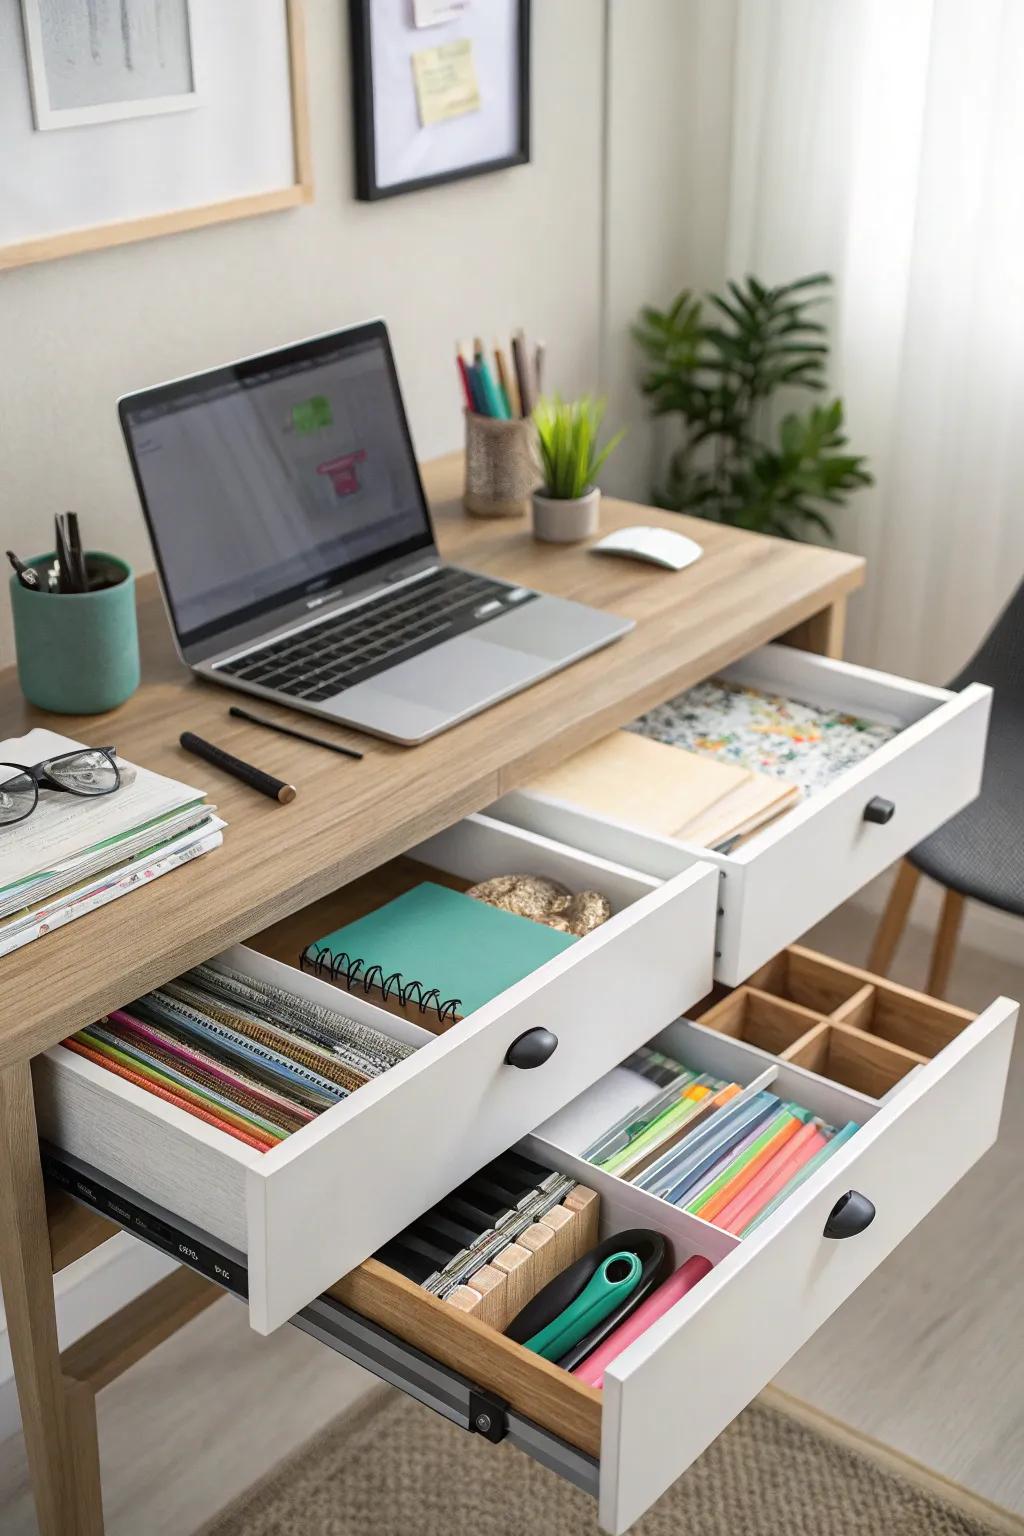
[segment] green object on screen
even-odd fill
[[[309,435],[318,430],[333,425],[333,418],[330,403],[325,395],[317,395],[293,406],[291,412],[293,428],[301,435]]]

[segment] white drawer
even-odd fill
[[[243,947],[226,952],[230,965],[284,984],[420,1046],[414,1054],[263,1154],[69,1051],[56,1047],[34,1063],[39,1127],[45,1140],[248,1257],[250,1322],[259,1333],[275,1328],[469,1175],[550,1114],[704,994],[710,986],[716,879],[712,866],[696,864],[665,882],[482,817],[471,817],[412,851],[412,857],[466,880],[525,870],[554,876],[575,889],[596,886],[610,896],[615,914],[607,923],[438,1037],[317,979]],[[558,1036],[557,1049],[541,1067],[523,1071],[505,1063],[506,1052],[517,1036],[539,1027]]]
[[[332,1289],[330,1294],[508,1405],[512,1412],[597,1460],[600,1528],[616,1536],[637,1520],[984,1153],[997,1134],[1017,1007],[1000,998],[881,1106],[822,1082],[817,1099],[809,1077],[779,1065],[779,1089],[822,1113],[857,1120],[861,1127],[845,1146],[750,1236],[741,1241],[575,1158],[539,1133],[523,1142],[525,1152],[582,1180],[602,1194],[602,1235],[634,1226],[655,1226],[671,1239],[677,1264],[698,1251],[715,1263],[711,1273],[607,1367],[600,1393],[371,1260]],[[825,1220],[851,1189],[866,1195],[877,1209],[873,1223],[842,1241],[824,1236]],[[737,1047],[736,1077],[748,1082],[756,1072],[744,1047]],[[556,1466],[559,1456],[538,1442],[537,1454]],[[718,1036],[714,1047],[727,1055],[732,1041]]]
[[[489,808],[489,814],[524,828],[563,836],[576,846],[668,879],[696,859],[713,861],[721,871],[715,976],[728,985],[736,985],[978,795],[981,779],[992,690],[975,684],[958,694],[778,645],[766,646],[720,674],[724,678],[902,727],[895,737],[819,793],[807,799],[731,854],[720,854],[658,836],[540,794],[514,791]],[[876,799],[892,802],[894,813],[884,825],[865,820],[866,807]]]

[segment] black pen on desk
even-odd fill
[[[290,803],[296,796],[295,787],[277,779],[190,732],[186,731],[180,734],[179,741],[183,749],[190,752],[282,804]]]
[[[237,706],[230,706],[229,715],[304,742],[315,745],[356,760],[362,760],[364,754],[359,751],[266,718],[251,713]]]

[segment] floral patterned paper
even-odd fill
[[[853,767],[897,734],[898,728],[763,692],[754,688],[712,679],[647,712],[627,728],[640,734],[798,785],[807,797],[827,787],[835,777]]]

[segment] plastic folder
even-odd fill
[[[696,1133],[681,1144],[678,1157],[669,1156],[662,1167],[656,1164],[636,1181],[639,1186],[674,1203],[678,1203],[722,1156],[737,1146],[755,1126],[767,1121],[779,1109],[781,1101],[777,1095],[762,1091],[735,1107],[730,1105],[711,1118],[705,1131]]]

